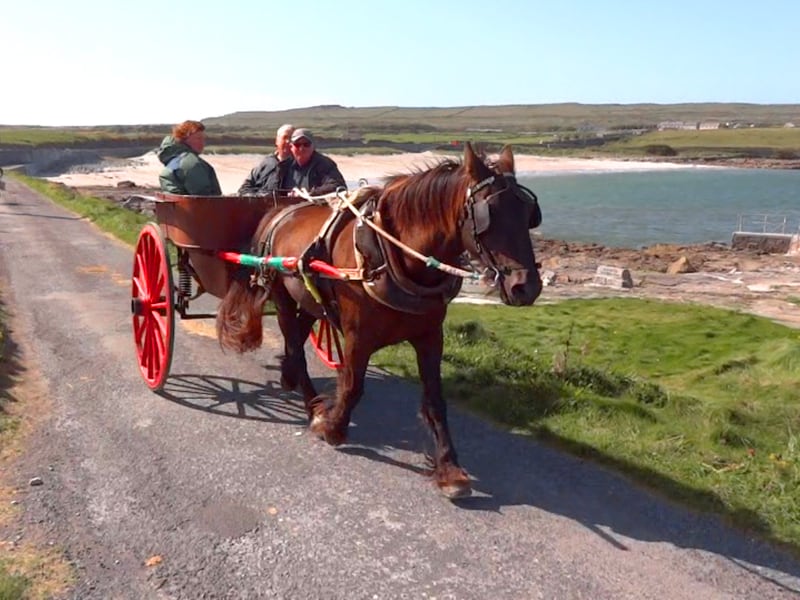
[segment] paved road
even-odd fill
[[[70,597],[85,599],[211,598],[364,599],[427,598],[479,599],[580,598],[788,598],[800,590],[800,566],[782,553],[728,529],[712,517],[698,516],[650,495],[610,472],[495,428],[456,410],[451,411],[455,440],[463,462],[475,478],[476,497],[455,504],[442,499],[421,474],[425,437],[416,419],[418,388],[371,372],[363,402],[356,411],[350,445],[335,450],[305,434],[299,398],[279,392],[272,348],[242,357],[222,353],[210,334],[212,322],[183,322],[178,325],[173,374],[163,395],[152,394],[140,381],[134,359],[128,311],[131,250],[12,180],[0,201],[0,283],[28,379],[39,381],[50,408],[10,478],[20,490],[24,511],[17,533],[61,546],[77,570],[77,584]],[[28,487],[33,476],[43,477],[44,486]],[[145,567],[146,559],[161,555],[161,564]],[[315,372],[323,385],[330,384],[328,372]]]

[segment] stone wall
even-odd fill
[[[733,232],[731,246],[735,250],[745,250],[754,251],[767,254],[788,254],[794,245],[796,249],[800,243],[798,240],[798,235],[742,232]]]

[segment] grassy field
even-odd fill
[[[772,127],[774,128],[751,128],[684,131],[686,130],[655,131],[629,138],[623,141],[613,142],[603,147],[602,151],[626,155],[635,154],[646,154],[649,147],[665,145],[675,150],[677,155],[683,156],[730,155],[757,155],[793,158],[800,158],[800,128]]]
[[[414,145],[416,150],[445,148],[453,142],[474,141],[495,149],[507,143],[513,144],[521,151],[545,154],[589,156],[603,154],[642,156],[651,145],[669,145],[681,156],[699,156],[735,150],[740,154],[753,150],[762,154],[765,148],[800,155],[799,129],[782,128],[787,122],[800,121],[800,105],[767,105],[723,103],[660,105],[656,104],[598,105],[564,103],[560,104],[430,108],[320,106],[280,111],[242,112],[206,119],[210,151],[238,152],[244,150],[262,152],[270,143],[278,126],[288,122],[314,129],[325,151],[347,153],[404,151],[395,145]],[[64,128],[0,126],[0,148],[45,146],[56,147],[132,144],[157,146],[161,138],[170,131],[171,123],[129,126],[68,127]],[[656,132],[658,124],[665,121],[704,122],[714,121],[743,127],[716,131],[690,131]],[[598,138],[598,132],[604,132],[605,138]],[[636,135],[642,131],[650,132],[643,136]]]
[[[662,121],[698,121],[739,122],[761,126],[781,126],[790,121],[800,119],[800,105],[765,105],[730,103],[661,104],[608,104],[600,105],[569,103],[554,104],[424,108],[382,107],[359,108],[336,106],[320,106],[282,111],[262,112],[243,112],[207,119],[207,125],[227,130],[270,130],[288,122],[325,131],[349,131],[353,133],[459,131],[487,129],[502,130],[506,133],[542,132],[580,129],[589,125],[607,129],[654,128]]]
[[[612,467],[657,491],[695,508],[721,514],[732,523],[789,546],[800,554],[800,475],[800,401],[800,332],[762,318],[709,307],[629,299],[570,300],[524,308],[452,305],[447,320],[443,373],[446,395],[460,405],[510,428]],[[45,182],[26,178],[22,180],[124,240],[132,242],[146,218],[111,206],[104,200],[80,197]],[[415,362],[408,344],[381,350],[373,362],[402,377],[417,380]]]
[[[125,142],[138,143],[144,141],[148,143],[159,140],[163,137],[164,133],[169,131],[170,126],[149,126],[142,126],[73,127],[22,127],[0,126],[0,148],[11,146],[60,146],[91,145],[106,142]]]

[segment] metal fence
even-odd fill
[[[758,213],[756,214],[739,214],[738,219],[737,228],[736,232],[743,233],[777,234],[790,235],[800,233],[800,224],[793,229],[787,216]]]

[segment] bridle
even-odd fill
[[[513,173],[498,173],[484,179],[473,186],[467,188],[461,225],[462,239],[467,249],[474,253],[485,267],[485,277],[492,280],[495,286],[502,282],[504,277],[523,268],[499,267],[493,253],[481,244],[480,238],[491,226],[490,208],[489,204],[492,198],[513,188],[514,193],[524,201],[533,204],[534,210],[529,221],[529,229],[538,226],[541,220],[541,214],[538,208],[538,200],[535,194],[528,188],[519,184]],[[480,192],[492,186],[496,181],[504,184],[502,189],[477,197]]]

